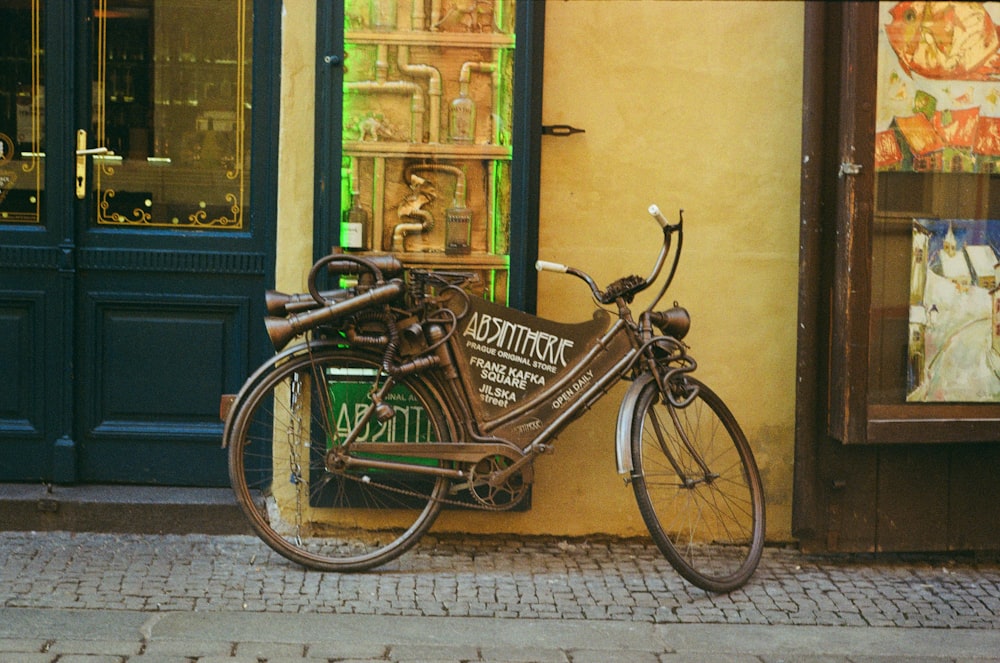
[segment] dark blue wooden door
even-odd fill
[[[0,78],[0,87],[15,98],[14,113],[0,111],[0,141],[11,143],[0,172],[6,193],[0,203],[0,371],[0,480],[30,480],[218,485],[226,482],[225,454],[220,449],[219,395],[231,391],[268,350],[261,326],[263,289],[273,278],[273,168],[253,155],[274,118],[268,103],[260,104],[273,62],[258,63],[253,45],[269,21],[254,26],[253,0],[99,0],[25,3],[0,1],[0,25],[19,37],[0,46],[21,63],[17,81]]]

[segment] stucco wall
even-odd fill
[[[540,257],[581,267],[603,284],[628,273],[647,273],[658,249],[659,231],[644,210],[656,201],[672,220],[685,208],[685,250],[675,287],[667,297],[689,307],[694,321],[688,341],[699,364],[699,375],[724,397],[744,427],[761,467],[767,493],[769,539],[790,539],[793,448],[803,5],[783,2],[674,2],[654,0],[551,0],[547,3],[544,75],[544,122],[582,127],[587,133],[565,138],[545,137],[542,150]],[[436,530],[584,535],[594,533],[631,535],[645,533],[630,489],[614,471],[614,428],[621,387],[558,438],[554,454],[538,460],[532,510],[513,514],[443,513]],[[315,5],[311,0],[285,0],[285,10],[279,202],[278,287],[300,289],[311,254],[314,29]],[[589,318],[592,303],[582,285],[564,276],[541,274],[538,313],[557,320],[578,321]]]

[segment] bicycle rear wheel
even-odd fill
[[[228,437],[230,481],[239,503],[259,537],[281,555],[308,568],[331,571],[359,571],[383,564],[411,548],[435,520],[450,483],[446,478],[385,470],[329,470],[324,461],[328,448],[340,443],[369,404],[369,391],[379,372],[378,360],[367,355],[328,344],[291,357],[261,377],[235,405]],[[413,375],[395,386],[384,401],[393,406],[394,416],[381,424],[373,417],[360,437],[366,442],[413,442],[454,440],[455,428],[424,380]],[[383,460],[403,460],[398,456],[378,456]]]
[[[639,509],[655,543],[682,577],[700,588],[714,592],[729,592],[745,584],[757,567],[764,545],[765,519],[762,482],[753,456],[743,432],[724,402],[704,384],[690,377],[674,385],[689,395],[691,387],[697,389],[697,396],[685,407],[677,407],[662,399],[656,380],[651,380],[641,392],[632,416],[631,453],[634,468],[632,483]]]

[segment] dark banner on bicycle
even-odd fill
[[[541,391],[564,373],[567,365],[571,366],[609,326],[610,316],[603,310],[596,311],[593,320],[577,324],[558,323],[540,318],[478,298],[472,298],[470,312],[461,322],[460,339],[473,387],[488,416],[494,415],[527,399]]]

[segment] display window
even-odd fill
[[[317,39],[323,65],[317,84],[319,159],[317,163],[317,246],[364,254],[392,251],[408,268],[461,270],[477,275],[471,289],[487,299],[531,310],[533,303],[533,258],[536,228],[540,121],[541,42],[544,4],[511,0],[464,3],[416,0],[349,0],[335,5],[328,17],[321,6]]]
[[[831,299],[830,407],[829,434],[845,443],[986,441],[997,439],[1000,396],[1000,100],[1000,3],[883,2],[851,4],[845,11],[837,45],[841,57],[837,82],[843,96],[837,119],[836,205],[838,210],[833,247],[835,265]]]

